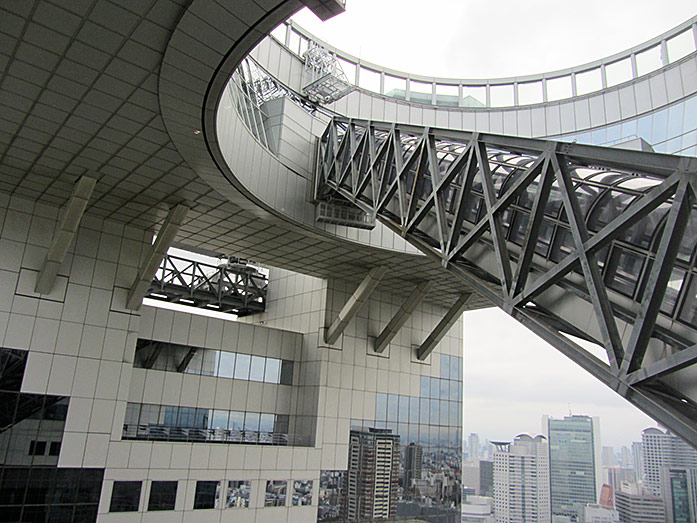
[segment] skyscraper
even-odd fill
[[[470,460],[475,460],[481,458],[481,447],[479,439],[479,435],[476,433],[470,433],[468,440],[468,451]]]
[[[697,469],[684,467],[672,466],[666,466],[661,469],[661,478],[662,496],[665,504],[667,520],[671,523],[692,523],[697,521]]]
[[[546,438],[540,435],[533,437],[524,434],[516,437],[512,443],[504,442],[495,443],[497,450],[494,454],[494,494],[496,523],[517,523],[523,521],[535,523],[550,522],[550,509],[548,463],[548,447]]]
[[[347,521],[369,521],[392,518],[396,516],[399,463],[399,437],[389,429],[371,428],[367,431],[350,430],[348,476],[345,485],[347,490],[345,498],[345,516]]]
[[[414,481],[421,478],[423,455],[423,448],[419,445],[412,443],[405,447],[404,480],[404,490],[414,491]]]
[[[643,482],[645,473],[644,468],[643,445],[641,442],[632,442],[632,461],[635,474],[636,481]]]
[[[550,487],[551,511],[553,515],[564,515],[577,518],[582,507],[588,503],[597,503],[601,484],[600,477],[600,448],[599,419],[587,416],[575,415],[559,419],[548,418]]]
[[[615,499],[616,508],[619,514],[621,523],[665,523],[666,521],[664,504],[662,498],[642,490],[638,484],[625,483],[621,491],[616,492]]]
[[[667,431],[665,432],[657,428],[647,428],[642,433],[643,459],[645,477],[644,486],[656,496],[660,496],[662,492],[661,485],[661,468],[666,467],[680,467],[697,468],[697,451],[685,443],[681,439]]]

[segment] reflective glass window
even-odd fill
[[[250,371],[250,375],[249,377],[250,381],[264,381],[265,358],[257,356],[252,356],[251,360]]]
[[[230,430],[240,431],[244,429],[244,412],[236,411],[231,411],[229,417],[229,426]]]
[[[420,396],[426,398],[430,397],[430,378],[426,376],[421,376]]]
[[[440,391],[439,398],[442,399],[449,399],[450,393],[450,382],[449,380],[441,379],[440,382]]]
[[[201,371],[203,363],[203,357],[204,349],[199,349],[192,348],[190,349],[195,351],[192,355],[188,363],[184,369],[183,372],[191,374],[201,374]]]
[[[490,86],[490,107],[499,107],[514,106],[514,87],[511,83],[507,85],[494,85]]]
[[[219,351],[215,350],[199,349],[199,353],[202,353],[202,365],[201,374],[208,376],[216,376],[218,372]]]
[[[414,423],[418,422],[419,418],[419,397],[410,397],[409,400],[410,407],[409,408],[409,422]]]
[[[440,401],[436,399],[430,399],[430,404],[429,423],[433,425],[439,424],[440,420]]]
[[[260,417],[260,413],[245,412],[244,430],[249,431],[258,431],[259,429]]]
[[[280,414],[276,416],[275,424],[274,428],[274,432],[285,434],[289,432],[290,417],[287,415],[282,415]]]
[[[286,481],[273,481],[269,480],[266,484],[265,498],[264,507],[279,507],[285,506],[286,494]]]
[[[225,410],[212,410],[213,413],[211,417],[210,428],[215,429],[227,430],[228,428],[229,411]]]
[[[571,97],[572,95],[571,77],[567,75],[562,77],[550,79],[546,79],[547,99],[549,101],[558,100]]]
[[[653,118],[653,122],[652,137],[650,143],[655,144],[663,141],[667,139],[668,111],[666,110],[662,110],[656,112],[652,114]]]
[[[293,491],[292,506],[307,506],[311,505],[312,501],[312,495],[313,481],[301,481],[295,480],[293,483]]]
[[[600,68],[589,70],[575,75],[577,94],[580,95],[596,91],[602,89],[602,85],[601,72]]]
[[[373,92],[380,93],[380,73],[363,67],[361,67],[360,70],[359,83],[359,87]]]
[[[605,69],[606,73],[607,86],[609,87],[623,83],[632,79],[632,70],[630,57],[625,59],[606,65]]]
[[[378,421],[387,421],[387,395],[383,393],[376,393],[376,414],[375,419]]]
[[[274,358],[266,358],[266,364],[264,376],[264,381],[267,383],[280,383],[281,365],[281,360]]]
[[[429,397],[434,399],[439,398],[440,394],[440,380],[436,378],[431,378],[431,384],[430,382],[431,388],[430,395]]]
[[[398,420],[400,423],[404,423],[408,421],[409,417],[409,400],[410,400],[409,396],[403,395],[399,395],[399,416]]]
[[[259,430],[263,432],[273,432],[274,430],[275,414],[260,414],[260,421]]]
[[[452,404],[448,401],[441,401],[439,408],[440,408],[439,423],[441,425],[449,425],[450,404]]]
[[[109,512],[125,512],[138,511],[142,482],[140,481],[114,481]]]
[[[251,490],[251,481],[228,481],[228,485],[226,499],[226,508],[245,508],[249,507],[249,502]]]
[[[388,394],[387,411],[387,421],[394,422],[398,422],[398,396],[394,394]]]
[[[236,379],[249,380],[249,375],[251,360],[251,356],[244,354],[237,354],[235,368],[234,378]]]
[[[420,398],[420,410],[419,419],[420,423],[424,424],[429,422],[430,418],[430,400],[425,398]]]
[[[637,71],[638,75],[645,75],[662,67],[662,62],[660,54],[660,44],[636,55]]]
[[[150,491],[148,506],[148,511],[174,510],[175,506],[178,483],[177,481],[152,481]]]
[[[233,378],[234,374],[234,371],[236,355],[237,354],[223,351],[219,351],[219,357],[218,376],[226,378]]]
[[[440,357],[440,370],[441,378],[450,379],[450,356],[443,354]]]

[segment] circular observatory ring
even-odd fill
[[[160,83],[160,101],[165,123],[181,154],[208,184],[246,211],[283,229],[289,241],[259,260],[322,277],[337,276],[357,283],[369,268],[389,266],[380,287],[400,294],[410,278],[436,282],[427,299],[446,304],[473,294],[464,309],[497,304],[644,411],[696,445],[695,331],[693,288],[695,249],[685,244],[695,237],[694,183],[681,182],[681,192],[666,187],[677,171],[696,171],[695,160],[619,151],[607,154],[578,145],[556,146],[556,160],[568,161],[569,187],[564,189],[554,182],[536,231],[540,236],[534,249],[526,249],[526,233],[542,178],[528,185],[518,199],[524,176],[550,159],[542,141],[499,140],[495,136],[433,130],[433,126],[525,136],[560,137],[593,142],[600,127],[618,143],[637,137],[639,150],[647,148],[640,131],[648,114],[652,119],[652,137],[661,140],[659,114],[667,110],[672,130],[675,107],[693,110],[697,90],[695,56],[697,17],[639,46],[595,62],[561,71],[517,78],[480,81],[431,78],[402,73],[360,61],[319,41],[292,23],[286,23],[270,37],[263,37],[301,6],[296,2],[279,2],[267,13],[258,12],[247,31],[232,39],[224,17],[214,17],[210,6],[195,0],[180,21],[165,54]],[[487,160],[491,188],[477,179],[467,200],[469,216],[457,217],[452,197],[462,183],[450,191],[448,223],[466,224],[459,234],[480,238],[487,226],[504,228],[473,249],[458,262],[445,256],[432,234],[437,225],[401,227],[413,214],[403,217],[393,201],[381,210],[376,199],[357,198],[357,188],[340,187],[340,171],[315,173],[324,179],[312,181],[312,162],[295,163],[269,145],[265,119],[249,90],[258,79],[303,102],[303,51],[316,44],[324,47],[340,66],[353,69],[348,81],[358,88],[320,111],[300,111],[291,118],[281,107],[282,132],[291,127],[308,150],[327,124],[316,165],[347,165],[357,158],[362,137],[371,135],[377,148],[393,138],[401,144],[402,162],[411,161],[408,184],[419,178],[422,167],[412,161],[431,139],[436,169],[443,174],[478,146]],[[537,272],[554,273],[590,237],[612,237],[612,242],[588,252],[559,285],[514,302],[493,292],[501,265],[501,250],[512,253],[512,261],[526,257]],[[329,192],[353,204],[384,223],[369,232],[315,221],[314,206]],[[607,228],[622,221],[623,211],[645,207],[657,211],[632,219],[618,239]],[[517,199],[499,222],[488,199],[512,193]],[[563,335],[563,331],[605,347],[608,356],[599,359]],[[681,283],[670,286],[657,304],[646,297],[648,284],[676,279]],[[676,217],[690,222],[680,232],[683,242],[672,248],[661,232],[674,229]],[[650,269],[668,250],[674,251],[675,274]],[[541,100],[527,106],[520,93],[535,83],[541,87]],[[428,204],[430,189],[416,196],[416,189],[408,195],[415,206]],[[199,36],[201,19],[216,27],[193,45],[191,34]],[[579,215],[569,221],[568,192],[574,192]],[[385,91],[387,78],[403,79],[405,90]],[[567,81],[570,96],[560,96],[551,86]],[[483,101],[465,94],[470,87],[484,90]],[[498,88],[512,90],[502,105],[495,94]],[[689,38],[687,53],[668,52]],[[620,77],[612,71],[627,63],[631,74]],[[457,86],[457,96],[443,94],[439,86]],[[630,130],[618,139],[612,129],[628,124]],[[371,87],[363,79],[373,73],[380,81]],[[681,135],[681,152],[694,152]],[[364,165],[378,166],[375,150]],[[397,122],[401,134],[397,137],[392,126],[378,121]],[[312,241],[309,253],[298,242]],[[648,314],[652,319],[645,328],[640,320]],[[306,124],[286,125],[293,117]],[[343,159],[336,155],[344,138]],[[403,238],[431,256],[426,258]],[[659,65],[649,61],[658,51]],[[648,107],[641,96],[650,91]],[[215,49],[231,49],[225,56]],[[327,260],[326,252],[340,253]],[[668,196],[658,202],[653,195]]]

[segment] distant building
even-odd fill
[[[614,500],[614,490],[612,486],[607,484],[603,484],[601,490],[599,501],[599,505],[606,508],[614,508],[615,505]]]
[[[462,506],[462,523],[495,523],[496,521],[494,514],[494,501],[491,497],[468,495]]]
[[[693,523],[697,521],[697,469],[693,468],[679,467],[663,467],[661,470],[661,476],[662,496],[665,502],[667,521],[671,523]]]
[[[665,432],[657,428],[647,428],[642,432],[643,458],[645,478],[644,486],[657,496],[662,495],[660,477],[662,467],[678,467],[697,468],[697,451],[685,443],[678,437],[669,432]]]
[[[423,448],[420,446],[412,442],[408,446],[404,447],[405,451],[404,474],[404,489],[412,492],[415,490],[416,480],[421,479],[423,458]]]
[[[603,467],[603,481],[612,487],[615,491],[620,490],[621,482],[633,482],[637,481],[634,470],[629,468],[623,468],[614,466],[616,467]]]
[[[551,511],[552,515],[560,515],[578,519],[582,508],[587,504],[597,503],[601,485],[599,418],[579,415],[575,415],[559,419],[548,418],[550,487]]]
[[[666,516],[663,499],[648,492],[642,490],[641,486],[635,483],[625,483],[620,491],[615,493],[615,502],[621,523],[666,523]]]
[[[632,442],[632,458],[633,466],[635,473],[635,477],[637,482],[643,482],[645,473],[644,469],[643,454],[643,444],[640,442]]]
[[[473,461],[464,461],[462,469],[462,486],[472,488],[476,495],[483,496],[493,497],[493,462],[485,460],[477,460]]]
[[[512,443],[496,443],[497,450],[494,454],[494,504],[497,523],[518,523],[522,521],[529,523],[550,523],[550,509],[548,463],[548,448],[546,439],[542,436],[518,435]]]
[[[478,460],[481,456],[481,445],[479,439],[479,435],[476,433],[471,433],[468,438],[468,458],[471,460]]]
[[[583,507],[581,516],[579,520],[582,523],[619,523],[620,521],[618,512],[614,508],[610,508],[597,504],[588,504]]]
[[[608,467],[613,467],[617,465],[617,462],[614,450],[614,448],[610,446],[602,446],[602,465]]]
[[[345,511],[346,520],[350,522],[389,519],[396,517],[399,464],[399,435],[393,434],[391,430],[371,428],[367,431],[351,430],[349,438],[349,452],[347,477],[345,483],[346,492],[345,499],[346,506]]]

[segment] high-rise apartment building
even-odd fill
[[[694,523],[697,519],[697,468],[691,468],[675,466],[666,466],[661,468],[661,486],[662,496],[665,504],[667,519],[668,523]]]
[[[553,515],[561,515],[578,518],[582,507],[589,503],[597,503],[601,487],[600,442],[599,419],[580,415],[574,415],[559,419],[548,418],[549,458],[549,470],[551,509]]]
[[[371,428],[367,431],[351,430],[349,442],[349,461],[345,489],[345,516],[347,521],[352,522],[370,521],[395,518],[396,514],[400,452],[399,445],[400,438],[389,429],[379,429]]]
[[[545,523],[550,521],[550,514],[548,448],[546,437],[541,436],[518,435],[512,443],[504,442],[495,443],[497,449],[494,455],[494,496],[496,523],[517,523],[523,521],[531,523]]]
[[[615,493],[615,505],[618,512],[621,523],[666,523],[666,514],[663,499],[645,490],[639,485],[635,483],[625,483],[620,491]]]
[[[634,469],[636,481],[639,482],[643,482],[645,473],[644,469],[644,465],[643,446],[642,442],[633,442],[631,448],[632,460],[632,464]]]
[[[647,428],[642,432],[643,464],[645,476],[644,485],[650,492],[657,496],[662,495],[661,480],[661,470],[665,467],[676,467],[697,468],[697,450],[689,446],[681,439],[667,431],[656,428]]]

